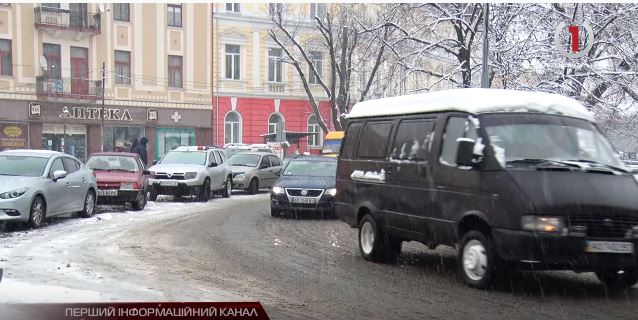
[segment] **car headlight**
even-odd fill
[[[197,172],[186,172],[184,176],[185,180],[195,179],[197,176]]]
[[[131,190],[135,189],[135,184],[133,183],[121,183],[120,188],[122,190]]]
[[[563,229],[565,225],[562,217],[537,216],[533,215],[527,215],[522,217],[521,221],[521,225],[524,230],[541,232],[556,233],[560,233]]]
[[[283,194],[285,192],[284,188],[276,186],[272,188],[272,193],[275,194]]]
[[[245,178],[245,174],[237,174],[234,178],[234,179],[239,180],[243,180]]]
[[[0,199],[12,199],[17,198],[21,196],[27,192],[28,188],[24,187],[26,188],[21,188],[9,191],[2,193],[0,193]]]
[[[328,188],[330,189],[326,189],[326,194],[327,194],[334,197],[337,193],[337,189],[335,188]]]
[[[150,178],[156,178],[156,172],[152,171],[149,171],[149,174]]]

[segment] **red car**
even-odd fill
[[[142,210],[145,206],[147,201],[148,179],[149,172],[145,170],[139,155],[134,153],[107,152],[96,153],[91,155],[86,164],[88,168],[92,169],[97,181],[97,186],[98,204],[121,204],[132,203],[133,210]]]

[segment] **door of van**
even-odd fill
[[[388,218],[388,225],[389,231],[403,238],[420,241],[425,241],[429,222],[432,215],[433,183],[432,179],[430,149],[431,143],[430,139],[435,125],[436,118],[419,118],[415,119],[406,119],[399,122],[391,149],[389,161],[386,168],[387,184],[393,200],[386,207]]]

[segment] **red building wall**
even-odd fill
[[[264,139],[261,135],[268,133],[268,122],[270,115],[276,112],[275,99],[269,98],[243,98],[238,96],[235,111],[241,115],[242,129],[242,142],[247,144],[260,143],[264,143]],[[284,131],[306,132],[309,117],[313,114],[311,106],[307,100],[295,99],[280,99],[279,106],[279,113],[284,117]],[[213,112],[212,120],[213,136],[216,145],[223,145],[225,140],[224,133],[224,122],[226,114],[233,110],[230,96],[220,96],[212,98]],[[333,131],[329,102],[320,102],[320,112],[327,126]],[[307,143],[307,138],[301,138],[299,145],[299,153],[307,152],[318,153],[319,149],[309,150]],[[287,154],[291,154],[298,150],[296,143],[287,150]]]

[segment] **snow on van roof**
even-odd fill
[[[580,103],[572,98],[550,93],[497,89],[468,88],[464,89],[456,89],[379,99],[360,102],[354,105],[347,118],[353,118],[422,113],[442,111],[459,111],[474,114],[504,112],[523,112],[557,114],[594,121],[593,115]]]

